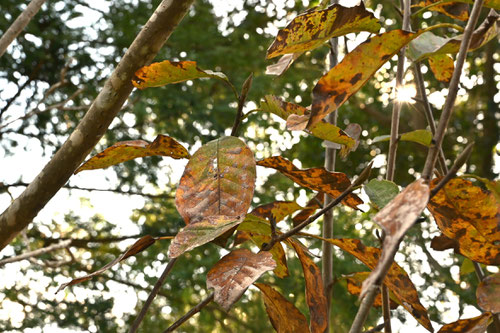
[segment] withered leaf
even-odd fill
[[[184,147],[171,137],[163,135],[158,135],[152,143],[142,140],[126,141],[118,142],[94,156],[80,166],[75,172],[76,174],[84,170],[89,170],[105,168],[130,160],[141,157],[154,156],[167,156],[175,159],[188,158],[191,156]]]
[[[280,278],[284,278],[290,275],[289,273],[286,256],[284,249],[281,243],[277,242],[269,251],[277,265],[274,271],[275,275]],[[253,241],[260,249],[264,243],[268,243],[272,240],[270,236],[252,232],[246,231],[239,231],[241,237],[247,237]]]
[[[500,313],[500,272],[492,275],[485,277],[480,283],[476,291],[476,295],[478,304],[481,309],[494,313]]]
[[[217,263],[210,270],[207,274],[207,288],[214,288],[214,301],[227,311],[228,311],[235,302],[241,297],[248,287],[260,277],[264,273],[275,268],[276,264],[272,258],[271,253],[265,251],[255,254],[247,249],[238,249],[231,252],[225,256]]]
[[[347,291],[353,295],[358,296],[360,295],[363,281],[369,276],[370,272],[358,272],[342,277],[341,279],[346,281]],[[378,307],[382,307],[382,298],[380,292],[378,292],[374,302],[372,306]],[[390,308],[393,309],[397,308],[398,304],[391,298],[395,298],[395,295],[391,295],[390,304]]]
[[[128,258],[137,254],[146,249],[156,242],[159,238],[153,237],[149,235],[145,235],[139,239],[122,254],[118,257],[98,270],[82,277],[74,279],[69,282],[63,284],[57,289],[56,293],[68,286],[74,285],[89,280],[95,276],[99,275],[118,263]]]
[[[226,75],[220,72],[215,72],[208,70],[203,70],[198,67],[195,61],[172,61],[166,60],[164,61],[155,63],[143,67],[136,71],[135,76],[132,82],[135,87],[139,89],[143,89],[151,87],[157,87],[199,78],[214,78],[229,82],[229,81]]]
[[[306,333],[310,332],[305,316],[290,302],[278,292],[270,286],[262,283],[255,283],[255,286],[261,290],[266,308],[266,311],[274,328],[278,333],[301,332]]]
[[[492,265],[500,265],[500,205],[492,193],[477,186],[467,180],[456,178],[449,181],[429,202],[428,208],[434,217],[439,228],[445,236],[456,241],[455,248],[463,255],[477,262]],[[439,179],[434,179],[431,183],[432,188],[438,183]]]
[[[321,45],[330,38],[361,31],[378,32],[381,26],[372,13],[366,10],[362,2],[360,5],[353,7],[346,7],[336,4],[331,6],[324,10],[310,10],[296,17],[284,28],[280,30],[275,40],[268,50],[267,55],[268,59],[285,54],[303,52],[317,47]]]
[[[439,54],[437,55],[433,55],[428,58],[430,68],[434,75],[436,79],[442,82],[450,82],[454,69],[454,63],[453,59],[449,55],[443,54]]]
[[[324,193],[320,192],[307,203],[305,208],[296,215],[293,217],[292,222],[293,220],[293,225],[296,226],[307,219],[308,218],[315,213],[317,209],[322,208],[322,207],[324,200]]]
[[[255,161],[252,152],[242,141],[235,137],[224,137],[212,141],[201,147],[190,159],[185,169],[176,193],[176,206],[187,225],[184,229],[179,232],[169,247],[169,257],[174,258],[186,251],[209,242],[242,222],[251,203],[255,186]]]
[[[469,14],[469,5],[465,3],[457,2],[448,3],[437,5],[429,8],[430,11],[436,11],[444,14],[452,18],[464,21],[468,20]],[[438,1],[439,0],[428,0],[424,1],[421,1],[411,7],[423,7],[428,6]]]
[[[336,172],[329,172],[322,168],[313,168],[302,170],[298,169],[292,162],[280,156],[274,156],[257,162],[257,165],[275,169],[295,182],[300,185],[316,191],[327,193],[333,197],[337,197],[346,189],[350,186],[350,181],[344,173]],[[364,202],[356,195],[351,192],[342,202],[352,208],[356,208],[356,206]]]
[[[482,333],[486,332],[486,330],[491,320],[492,314],[487,312],[479,316],[472,318],[468,319],[464,319],[448,324],[444,325],[437,333]]]
[[[289,117],[295,115],[300,116],[310,113],[306,108],[293,103],[286,102],[275,96],[270,95],[266,95],[260,105],[260,109],[266,112],[270,112],[287,121],[287,125],[289,125]],[[307,131],[318,138],[343,145],[345,145],[347,149],[354,149],[356,141],[344,131],[338,127],[325,121],[321,121],[313,126]],[[288,129],[293,130],[293,127]]]
[[[293,239],[289,239],[287,244],[291,244],[296,252],[302,266],[303,270],[306,287],[306,301],[308,305],[310,314],[310,326],[311,332],[325,332],[327,328],[327,317],[328,313],[327,306],[327,301],[325,295],[325,291],[320,270],[313,261],[312,259],[307,256],[299,242]]]
[[[303,52],[296,52],[298,53],[287,54],[283,55],[279,60],[277,63],[268,66],[267,65],[265,74],[268,75],[274,75],[279,76],[283,74],[291,65],[297,58],[301,56]]]

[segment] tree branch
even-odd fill
[[[0,260],[0,267],[4,266],[6,264],[15,262],[39,256],[56,250],[66,248],[71,245],[72,240],[64,240],[60,242],[47,247],[41,248],[33,251],[27,252],[18,256],[15,256],[7,258]]]
[[[0,216],[0,250],[4,248],[21,230],[25,228],[45,205],[67,181],[105,132],[133,89],[131,81],[136,71],[143,66],[151,62],[161,47],[187,12],[194,0],[177,1],[169,0],[163,0],[125,54],[82,120],[66,142],[34,180],[25,190]]]
[[[214,297],[214,293],[211,293],[208,297],[203,300],[194,307],[165,330],[163,333],[172,332],[186,321],[196,314],[197,313],[204,307],[210,303],[213,299]]]

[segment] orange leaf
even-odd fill
[[[306,333],[310,332],[305,316],[290,302],[274,289],[266,284],[260,283],[256,283],[255,286],[260,289],[263,297],[266,308],[266,311],[274,328],[278,333],[301,332]]]
[[[346,281],[347,285],[347,291],[353,295],[358,296],[360,295],[363,281],[370,275],[370,272],[359,272],[342,277]],[[382,307],[382,300],[380,292],[378,292],[373,304],[373,306],[378,307]],[[394,300],[390,299],[390,308],[393,309],[397,308],[398,304]]]
[[[270,220],[272,217],[276,223],[281,221],[288,216],[292,214],[296,211],[303,208],[294,201],[276,201],[274,202],[256,207],[250,214],[261,217]]]
[[[492,312],[493,313],[500,313],[500,273],[496,273],[496,274],[488,276],[482,280],[478,287],[476,291],[476,295],[478,304],[483,310]]]
[[[472,318],[468,319],[464,319],[448,324],[444,325],[437,333],[482,333],[486,332],[486,330],[491,320],[492,314],[487,312],[479,316]]]
[[[433,55],[428,58],[430,68],[434,75],[436,79],[442,82],[449,82],[453,73],[454,69],[454,62],[452,58],[448,55],[440,54],[442,55]]]
[[[176,159],[189,158],[190,156],[187,150],[175,140],[168,136],[162,135],[158,135],[152,143],[143,140],[125,141],[115,143],[115,144],[94,156],[80,166],[75,172],[75,174],[79,173],[80,171],[98,169],[104,168],[130,160],[141,157],[152,156],[167,156]]]
[[[179,232],[169,247],[169,257],[174,258],[187,251],[211,241],[242,222],[251,203],[255,186],[255,161],[252,152],[242,141],[234,137],[224,137],[205,144],[190,159],[185,169],[176,193],[176,206],[187,225],[184,229]]]
[[[238,249],[231,252],[225,256],[217,263],[210,270],[207,274],[207,288],[214,288],[214,301],[227,311],[228,311],[235,302],[241,297],[248,287],[260,277],[264,273],[275,268],[276,264],[272,258],[271,253],[265,251],[255,254],[247,249]]]
[[[452,18],[464,21],[467,21],[469,14],[469,5],[464,3],[456,2],[453,2],[434,6],[429,8],[430,11],[436,11],[444,14]],[[439,0],[425,0],[427,1],[422,1],[417,4],[411,7],[424,7],[433,4]]]
[[[292,245],[295,250],[303,268],[304,278],[306,286],[306,301],[309,307],[310,315],[310,326],[311,332],[325,332],[327,327],[327,317],[328,313],[324,287],[321,274],[321,270],[315,265],[312,259],[307,256],[299,242],[293,239],[288,239],[288,243]]]
[[[491,265],[500,265],[500,229],[500,205],[492,193],[474,185],[470,181],[458,178],[449,181],[429,202],[428,208],[434,217],[438,226],[445,236],[456,241],[459,252],[472,260]],[[432,188],[438,183],[439,179],[434,179],[431,183]]]
[[[313,168],[302,170],[295,167],[292,162],[280,156],[274,156],[257,162],[257,165],[275,169],[277,170],[298,184],[313,190],[327,193],[333,197],[337,197],[346,189],[350,186],[350,181],[344,173],[336,172],[329,172],[322,168]],[[352,208],[356,208],[356,206],[363,203],[363,202],[357,195],[350,193],[342,202]]]
[[[293,217],[292,222],[293,220],[293,225],[296,226],[307,219],[308,218],[315,213],[317,209],[322,208],[324,198],[324,194],[320,192],[313,198],[308,202],[305,208],[296,215]]]

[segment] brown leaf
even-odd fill
[[[80,171],[98,169],[104,168],[130,160],[141,157],[152,156],[167,156],[175,159],[188,158],[191,156],[186,149],[171,137],[163,135],[158,135],[152,143],[143,140],[125,141],[115,143],[115,144],[94,156],[80,166],[75,172],[75,174],[79,173]]]
[[[336,172],[329,172],[322,168],[313,168],[302,170],[295,167],[292,162],[280,156],[274,156],[257,162],[257,165],[276,169],[277,170],[298,184],[313,190],[326,193],[333,197],[337,197],[346,189],[350,186],[350,181],[344,173]],[[363,203],[363,202],[357,195],[350,193],[342,202],[352,208],[356,208],[356,206]]]
[[[303,52],[317,47],[321,45],[330,38],[356,32],[367,31],[375,33],[380,29],[380,25],[378,21],[371,12],[367,11],[362,3],[354,7],[344,7],[340,5],[333,5],[324,10],[310,10],[296,17],[284,28],[280,30],[275,40],[268,50],[267,55],[268,59],[285,54]]]
[[[261,283],[255,283],[255,286],[261,290],[266,308],[266,311],[275,330],[279,333],[300,332],[306,333],[310,332],[305,316],[290,302],[274,289],[268,285]]]
[[[486,332],[486,330],[491,320],[492,314],[487,312],[479,316],[472,318],[468,319],[464,319],[448,324],[444,325],[437,333],[482,333]]]
[[[476,295],[478,304],[481,309],[494,313],[500,313],[500,272],[492,275],[488,276],[482,280],[478,287],[476,291]]]
[[[459,247],[458,242],[454,240],[449,238],[442,234],[439,235],[434,237],[431,241],[431,248],[437,251],[443,251],[449,249],[454,249],[456,253],[460,253],[459,251]]]
[[[429,202],[428,208],[434,217],[439,228],[445,236],[456,241],[459,252],[472,260],[491,265],[500,265],[500,205],[494,194],[477,186],[467,180],[456,178],[449,181]],[[431,183],[431,188],[435,187],[439,180],[435,178]]]
[[[315,213],[317,209],[322,208],[324,197],[324,193],[319,192],[314,198],[313,198],[308,202],[305,208],[296,215],[293,217],[292,222],[293,220],[293,225],[296,226],[307,219],[308,218]]]
[[[453,73],[454,69],[454,63],[453,59],[448,55],[442,54],[440,55],[435,55],[428,58],[430,68],[434,75],[436,79],[442,82],[449,82]]]
[[[269,220],[272,218],[276,223],[281,221],[298,210],[303,208],[294,201],[276,201],[274,202],[256,207],[251,213],[252,214]]]
[[[248,287],[260,277],[264,273],[275,268],[276,264],[272,258],[271,253],[265,251],[255,254],[247,249],[238,249],[231,252],[225,256],[217,263],[210,270],[207,274],[207,288],[214,288],[214,301],[221,306],[224,310],[228,311],[235,302],[241,297]]]
[[[63,284],[57,289],[56,293],[60,291],[68,286],[74,285],[89,280],[93,277],[99,275],[107,270],[116,264],[128,258],[137,254],[151,246],[158,238],[153,237],[148,235],[142,237],[138,240],[131,246],[122,254],[120,256],[104,266],[100,269],[96,271],[82,277],[74,279],[69,282]]]
[[[268,251],[272,254],[272,256],[277,265],[274,271],[275,275],[280,278],[284,278],[290,275],[289,274],[287,263],[286,255],[282,244],[278,242]],[[241,231],[239,232],[245,235],[250,239],[260,248],[261,248],[264,243],[268,243],[271,241],[271,237],[267,235],[262,235],[262,234],[245,231]]]
[[[436,5],[427,9],[431,11],[436,11],[444,14],[452,18],[464,21],[467,21],[469,14],[469,5],[464,3],[456,2],[445,3],[447,4]],[[433,4],[439,0],[425,0],[427,1],[422,1],[417,4],[411,7],[424,7]]]
[[[184,229],[179,232],[169,247],[169,257],[174,258],[186,251],[209,242],[242,222],[251,203],[255,186],[255,161],[252,152],[242,141],[234,137],[224,137],[205,144],[190,159],[185,169],[176,193],[176,206],[187,225]]]
[[[360,295],[363,281],[370,275],[370,272],[358,272],[342,277],[347,283],[347,291],[353,295],[358,296]],[[374,301],[373,306],[378,307],[382,307],[382,298],[380,292],[378,292]],[[390,299],[390,309],[396,309],[399,304],[392,299]]]
[[[327,328],[327,317],[328,313],[324,287],[321,274],[321,270],[316,266],[312,259],[307,256],[299,242],[293,239],[289,239],[288,243],[292,245],[295,250],[303,268],[304,278],[306,286],[306,301],[308,305],[310,313],[310,326],[311,332],[325,332]]]

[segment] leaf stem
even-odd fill
[[[172,332],[186,321],[196,314],[197,313],[214,299],[214,293],[211,293],[210,295],[199,303],[189,311],[170,326],[162,333]]]
[[[238,101],[237,112],[232,129],[231,134],[231,136],[238,136],[239,125],[240,126],[243,119],[243,108],[253,81],[253,73],[251,73],[247,79],[245,81],[243,85],[241,93],[238,98],[238,94],[236,92],[237,99]]]

